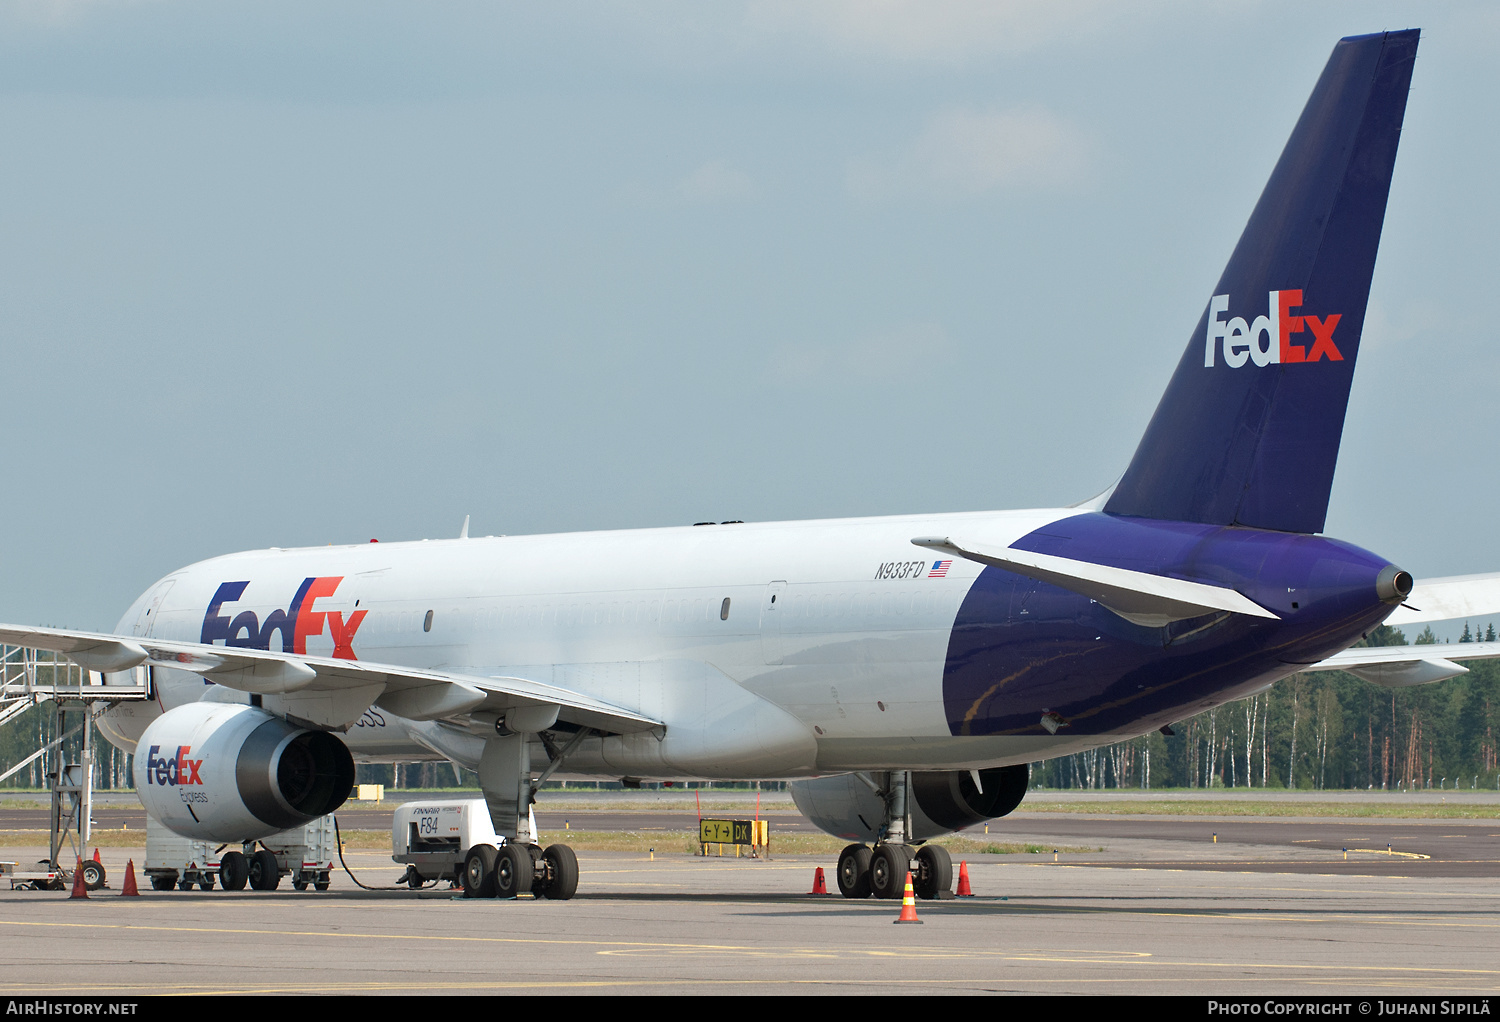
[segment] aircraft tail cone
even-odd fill
[[[73,885],[70,899],[88,899],[87,888],[83,873],[83,860],[78,856],[77,864],[73,876]]]
[[[813,888],[809,893],[811,895],[827,895],[830,893],[826,886],[824,871],[822,867],[816,867]]]
[[[139,892],[133,864],[133,859],[127,861],[127,870],[121,892],[121,896],[139,896]]]
[[[902,907],[900,915],[894,922],[898,923],[915,923],[920,924],[924,922],[918,918],[916,913],[914,889],[910,870],[906,874]]]
[[[970,884],[966,860],[961,861],[957,885],[956,897],[974,897]]]

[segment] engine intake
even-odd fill
[[[912,772],[909,805],[913,840],[925,840],[1011,813],[1023,800],[1029,781],[1029,765],[1021,764],[978,771],[980,783],[977,787],[970,771]],[[814,824],[829,834],[850,840],[875,841],[884,818],[884,800],[854,773],[793,782],[787,786],[800,812]]]
[[[974,777],[967,771],[931,772],[914,772],[911,776],[911,795],[927,818],[947,832],[956,830],[1009,814],[1022,802],[1029,782],[1029,765],[1022,764],[979,771],[980,785],[976,785]]]

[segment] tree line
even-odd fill
[[[1471,660],[1467,674],[1428,685],[1396,689],[1381,688],[1341,671],[1296,674],[1252,697],[1209,710],[1150,735],[1033,765],[1033,786],[1056,788],[1261,788],[1406,790],[1496,788],[1500,781],[1496,734],[1500,731],[1500,661]],[[1402,631],[1382,624],[1358,645],[1381,646],[1408,644]],[[1496,641],[1493,622],[1480,634],[1466,622],[1458,642]],[[1414,640],[1417,646],[1439,642],[1429,626]]]

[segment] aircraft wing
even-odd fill
[[[921,537],[910,540],[913,544],[993,566],[1087,596],[1130,621],[1150,627],[1218,612],[1231,612],[1275,620],[1279,618],[1233,589],[1008,547],[988,549],[946,537]]]
[[[1303,667],[1304,671],[1344,670],[1381,687],[1405,687],[1430,683],[1467,673],[1468,669],[1455,661],[1500,657],[1500,642],[1472,642],[1468,643],[1410,645],[1348,648],[1316,664]]]
[[[431,720],[480,711],[503,713],[523,711],[533,719],[546,720],[552,706],[557,708],[556,719],[606,732],[633,733],[662,727],[663,723],[582,693],[545,683],[514,677],[483,677],[352,660],[291,654],[257,649],[0,624],[0,642],[63,653],[89,671],[122,672],[147,663],[189,671],[230,689],[284,699],[295,710],[302,702],[310,706],[321,696],[347,698],[326,700],[331,705],[359,705],[354,717],[372,702],[408,719]],[[309,712],[300,716],[320,724],[330,723]]]
[[[1410,624],[1462,618],[1478,618],[1500,615],[1500,572],[1418,580],[1405,601],[1386,620],[1386,624],[1395,627]]]

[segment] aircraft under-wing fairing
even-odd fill
[[[825,831],[850,837],[837,871],[843,894],[897,897],[907,868],[928,898],[950,886],[947,854],[925,839],[1011,811],[1025,794],[1029,763],[1135,737],[1308,669],[1348,669],[1382,684],[1415,684],[1461,671],[1457,658],[1500,655],[1493,645],[1351,649],[1412,593],[1413,578],[1380,556],[1322,534],[1419,34],[1413,30],[1342,39],[1334,49],[1119,485],[1096,507],[768,523],[254,551],[207,560],[167,575],[137,600],[112,634],[3,626],[3,641],[63,652],[113,685],[148,672],[158,700],[146,711],[120,706],[105,719],[110,740],[135,753],[135,785],[153,817],[183,836],[246,842],[333,811],[349,793],[354,759],[446,758],[477,772],[502,847],[466,850],[465,890],[570,897],[578,879],[569,849],[537,849],[527,816],[538,784],[553,772],[650,779],[790,779],[798,806]]]

